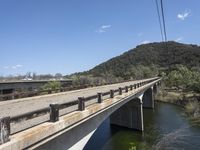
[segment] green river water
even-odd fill
[[[185,116],[182,108],[171,104],[161,103],[156,103],[155,110],[149,109],[144,109],[144,128],[145,128],[143,133],[136,131],[120,127],[110,126],[109,119],[105,120],[100,127],[96,130],[94,134],[85,147],[84,150],[200,150],[200,126],[196,126],[191,123]]]

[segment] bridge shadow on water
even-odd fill
[[[108,117],[97,129],[88,142],[84,148],[84,150],[101,150],[106,143],[112,136],[113,135],[119,131],[114,127],[110,126],[110,120]]]
[[[116,125],[110,125],[110,120],[108,117],[97,129],[90,139],[86,145],[83,150],[95,150],[110,149],[115,149],[117,148],[113,145],[112,144],[113,141],[112,140],[114,135],[118,136],[117,134],[122,131],[124,131],[125,134],[130,133],[130,131],[135,131],[136,133],[136,134],[140,135],[140,136],[142,140],[142,136],[141,132],[137,131],[138,130],[129,129],[125,127],[121,127]],[[106,145],[106,149],[105,147]],[[120,147],[119,149],[121,149]],[[120,134],[121,136],[121,133]]]

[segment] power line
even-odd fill
[[[161,35],[162,41],[163,43],[164,39],[162,27],[161,19],[159,7],[158,2],[159,1],[155,0],[157,12],[159,23]]]
[[[163,1],[161,0],[161,4],[160,2],[162,15],[163,24],[164,32],[165,42],[167,42],[167,37],[166,30],[165,21],[164,12],[163,5]]]
[[[169,52],[167,40],[166,28],[165,21],[163,5],[163,2],[164,1],[160,0],[160,6],[159,8],[158,0],[155,0],[156,4],[156,5],[158,16],[160,27],[161,34],[162,38],[163,46],[165,47],[163,47],[165,51],[164,51],[163,55],[166,56],[163,58],[166,58],[166,63],[168,60]],[[175,60],[175,57],[173,54],[174,58]],[[162,22],[161,20],[162,18]]]

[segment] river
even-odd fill
[[[124,128],[115,126],[110,126],[109,119],[105,120],[101,125],[95,132],[83,150],[200,150],[200,126],[196,126],[191,123],[185,116],[182,108],[171,104],[163,103],[156,103],[155,110],[149,109],[144,109],[144,131],[142,134],[141,132]]]

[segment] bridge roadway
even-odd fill
[[[59,103],[59,104],[76,100],[80,97],[84,96],[85,97],[97,94],[99,92],[107,92],[110,90],[114,89],[118,89],[119,87],[123,87],[128,86],[132,84],[139,83],[139,82],[153,79],[155,78],[152,78],[148,79],[132,81],[114,84],[95,87],[94,87],[83,89],[72,91],[64,92],[53,94],[38,96],[7,101],[0,102],[0,118],[6,117],[9,116],[11,117],[26,113],[32,111],[33,111],[47,107],[49,107],[49,104],[55,103]],[[23,121],[16,123],[12,123],[11,133],[14,133],[27,128],[31,127],[49,120],[49,115],[47,114],[48,115],[43,115],[29,120]],[[60,112],[61,115],[73,111],[77,110],[77,106],[73,106],[68,108],[61,111]],[[85,104],[88,105],[88,103]],[[91,100],[90,103],[92,102]]]
[[[99,92],[106,92],[113,89],[118,89],[119,87],[123,87],[143,81],[147,81],[145,80],[135,80],[137,81],[126,82],[108,85],[101,86],[88,88],[84,89],[76,90],[72,91],[64,92],[53,94],[38,96],[26,98],[19,99],[6,101],[0,102],[0,118],[8,116],[14,116],[26,113],[32,111],[37,110],[42,108],[47,107],[52,103],[61,103],[73,101],[83,96],[85,97],[97,94]],[[149,80],[151,79],[146,79]]]
[[[38,125],[42,119],[44,123],[45,121],[43,117],[36,117],[40,119],[33,120],[35,119],[29,119],[35,121],[33,122],[28,122],[27,120],[21,124],[16,122],[17,126],[13,130],[13,126],[11,123],[11,134],[13,134],[11,137],[11,141],[0,146],[0,150],[2,148],[7,150],[7,148],[12,149],[18,147],[20,148],[29,146],[35,142],[47,136],[52,135],[60,130],[61,131],[68,126],[69,126],[68,130],[72,131],[70,125],[72,125],[79,120],[81,122],[86,117],[96,113],[96,112],[101,113],[98,120],[103,119],[101,115],[107,116],[103,114],[105,113],[108,115],[138,95],[134,94],[139,94],[144,91],[148,89],[152,92],[153,85],[157,83],[161,79],[155,78],[140,80],[121,83],[110,85],[96,87],[79,90],[48,95],[21,99],[4,102],[0,103],[0,111],[1,117],[8,116],[13,116],[21,114],[42,108],[47,107],[52,103],[61,103],[76,100],[78,97],[85,96],[85,97],[97,94],[97,92],[107,92],[112,89],[118,89],[119,87],[123,87],[135,84],[136,83],[143,82],[151,80],[151,82],[145,85],[134,90],[124,94],[120,96],[117,94],[116,98],[113,99],[109,98],[101,104],[95,104],[88,107],[86,111],[76,111],[67,115],[61,117],[59,122],[53,123],[47,122],[24,131],[14,134],[13,133],[17,132],[21,126],[26,123],[33,126],[36,121]],[[139,112],[142,111],[141,102],[139,102],[137,107]],[[142,114],[137,117],[141,121]],[[143,130],[143,125],[137,129]],[[95,126],[94,122],[89,125]],[[117,120],[114,118],[113,123]],[[81,130],[85,132],[88,130]],[[105,108],[108,111],[104,111]],[[134,124],[138,126],[138,123]],[[72,135],[78,135],[77,133]],[[154,80],[152,83],[152,79]],[[150,93],[150,101],[151,99]],[[86,106],[88,105],[86,102]],[[73,109],[77,110],[77,108]],[[102,115],[101,109],[103,113]],[[93,128],[89,128],[90,130]]]

